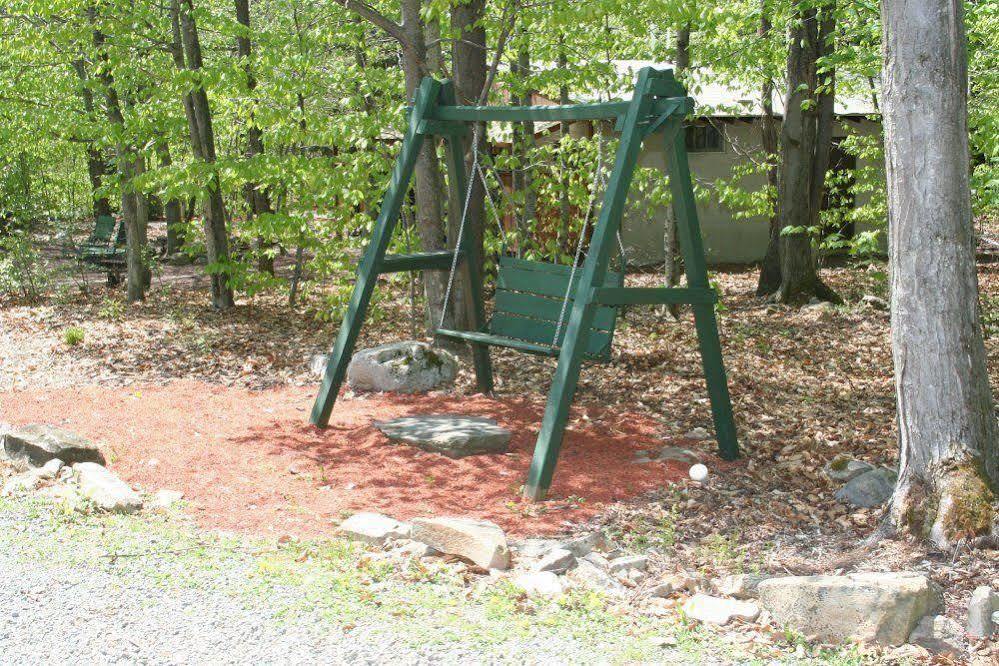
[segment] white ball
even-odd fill
[[[692,480],[700,482],[707,478],[708,474],[708,468],[703,464],[699,463],[692,466],[689,470],[689,475]]]

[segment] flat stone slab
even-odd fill
[[[90,500],[99,508],[106,511],[117,513],[132,513],[140,510],[143,505],[142,498],[129,486],[112,472],[101,465],[90,462],[74,464],[74,470],[77,474],[81,493]]]
[[[105,464],[104,456],[95,443],[75,433],[48,425],[34,424],[7,432],[3,436],[3,453],[14,464],[21,467],[42,467],[51,460],[58,459],[69,465],[76,463],[87,462]]]
[[[393,442],[409,444],[425,450],[442,454],[449,457],[456,458],[479,454],[502,453],[508,450],[511,432],[497,425],[496,421],[488,418],[457,415],[429,415],[397,418],[389,421],[375,422],[375,426]]]

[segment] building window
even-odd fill
[[[722,131],[713,125],[708,124],[706,125],[694,125],[686,127],[686,147],[688,151],[692,153],[715,152],[722,152],[724,144]]]

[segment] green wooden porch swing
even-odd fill
[[[416,93],[402,147],[369,244],[360,263],[356,283],[311,414],[312,424],[327,426],[379,274],[418,270],[460,270],[468,287],[474,330],[462,331],[439,328],[435,334],[470,342],[479,391],[492,393],[493,379],[488,347],[499,346],[557,358],[558,362],[523,495],[530,500],[542,500],[551,483],[583,359],[608,360],[618,309],[624,305],[687,303],[692,306],[720,454],[725,460],[738,457],[738,445],[714,310],[717,296],[709,284],[682,129],[685,116],[693,109],[693,101],[669,70],[641,69],[631,101],[554,106],[457,106],[452,83],[425,78]],[[468,194],[463,146],[470,122],[614,120],[621,137],[584,264],[571,267],[501,256],[493,317],[486,323],[481,275],[468,267],[482,265],[476,248],[463,233]],[[642,143],[651,136],[665,142],[671,193],[688,283],[684,288],[624,288],[623,274],[608,269],[609,259]],[[418,152],[427,136],[444,137],[451,201],[466,201],[455,250],[387,256],[386,252],[412,176]]]

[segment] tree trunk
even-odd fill
[[[201,49],[194,13],[193,0],[173,0],[179,3],[179,29],[186,69],[193,73],[197,82],[189,94],[187,102],[190,106],[189,125],[191,129],[192,150],[197,158],[212,166],[216,161],[215,144],[211,112],[206,92],[199,75],[203,65]],[[204,223],[207,257],[210,269],[212,304],[223,311],[235,305],[229,277],[229,254],[224,205],[218,173],[213,171],[204,195]]]
[[[133,179],[139,172],[139,157],[134,147],[128,143],[121,103],[109,65],[106,49],[106,37],[99,29],[93,29],[92,40],[102,65],[100,77],[106,104],[105,111],[108,121],[117,128],[116,160],[121,183],[122,211],[122,222],[126,230],[126,298],[129,303],[143,300],[148,283],[147,274],[148,270],[144,264],[145,244],[145,222],[140,218],[144,210],[148,215],[148,209],[141,206],[138,200],[140,196],[133,189]],[[96,9],[89,9],[88,15],[92,25],[96,25]]]
[[[889,221],[889,256],[891,272],[891,328],[901,453],[900,475],[890,509],[891,526],[926,538],[943,548],[962,538],[986,534],[995,529],[996,513],[991,505],[999,488],[999,435],[986,366],[978,302],[969,183],[969,157],[967,115],[967,60],[962,5],[948,0],[882,0],[884,48],[883,97]]]
[[[781,132],[781,160],[777,212],[780,230],[778,244],[780,259],[781,282],[775,296],[778,302],[800,304],[814,297],[837,302],[842,300],[818,278],[813,257],[811,236],[808,230],[815,218],[811,205],[815,176],[818,133],[818,110],[813,98],[816,90],[816,63],[822,51],[819,44],[818,13],[813,7],[798,12],[789,45],[787,68],[788,93],[785,102],[785,114]]]
[[[670,208],[665,220],[664,247],[664,281],[668,287],[675,287],[679,285],[682,268],[681,257],[678,244],[677,221]],[[681,26],[677,32],[675,71],[679,79],[689,67],[690,61],[690,23]],[[674,319],[679,320],[681,304],[670,304],[666,308]],[[681,133],[675,140],[684,142],[685,136]]]
[[[480,23],[485,11],[485,0],[471,0],[466,3],[453,3],[451,11],[452,31],[460,36],[453,41],[452,52],[453,76],[458,104],[478,104],[486,90],[487,67],[486,38],[485,29]],[[485,191],[477,175],[471,172],[471,144],[466,151],[466,171],[473,184],[465,222],[465,233],[470,243],[477,247],[479,256],[485,259],[483,248],[485,213]],[[455,243],[464,200],[451,202],[449,213],[449,232],[451,245]],[[457,323],[464,328],[472,324],[468,298],[455,298]],[[489,155],[485,124],[479,126],[479,149],[480,155]],[[476,271],[481,275],[483,266],[469,266],[469,271]],[[466,284],[460,284],[461,293],[468,289]]]
[[[761,144],[767,165],[767,184],[770,191],[776,193],[778,188],[778,131],[772,103],[774,88],[772,79],[766,74],[761,91],[762,116],[761,121]],[[762,263],[756,293],[757,297],[774,293],[779,289],[781,280],[779,245],[779,222],[776,212],[775,202],[771,201],[769,221],[770,235],[767,249]],[[773,28],[769,16],[768,0],[760,0],[760,24],[758,35],[762,42],[768,39]]]
[[[180,251],[184,244],[183,233],[182,207],[179,198],[169,198],[164,204],[164,215],[166,222],[167,239],[166,254],[170,255]],[[172,163],[168,140],[164,139],[157,142],[156,149],[161,167],[170,167]]]
[[[235,10],[237,22],[242,26],[243,32],[236,37],[238,53],[243,65],[246,89],[249,94],[251,109],[257,102],[253,95],[257,85],[252,66],[252,44],[249,36],[251,29],[250,21],[249,0],[235,0]],[[248,211],[248,217],[252,219],[262,214],[273,213],[269,192],[257,183],[251,181],[244,184],[244,197]],[[250,161],[256,156],[264,153],[262,131],[255,121],[255,113],[251,110],[248,121],[245,155]],[[270,253],[272,244],[258,236],[257,242],[258,258],[258,269],[266,274],[274,275],[274,260]]]
[[[568,168],[563,159],[561,163],[560,194],[559,208],[560,212],[559,243],[559,250],[563,253],[570,253],[571,211],[571,204],[569,195],[570,181]],[[568,66],[568,60],[564,45],[564,36],[559,35],[558,69],[565,70]],[[559,104],[567,106],[570,102],[568,85],[562,84],[559,88]],[[566,121],[561,121],[559,131],[560,140],[564,140],[570,136],[570,123]],[[563,143],[562,150],[566,149]]]
[[[537,212],[537,194],[533,186],[533,170],[530,165],[535,144],[535,123],[529,120],[521,123],[519,157],[522,161],[520,169],[520,186],[523,192],[524,200],[524,206],[519,224],[522,235],[522,242],[535,241],[533,237],[539,230],[535,228]],[[531,76],[531,62],[529,46],[522,45],[518,51],[517,62],[517,72],[525,88],[519,103],[527,107],[533,103],[533,91],[525,85]]]
[[[87,156],[88,175],[91,185],[93,204],[93,213],[95,220],[100,217],[112,215],[112,209],[107,195],[99,194],[105,176],[111,171],[104,154],[101,150],[88,145],[86,152]],[[88,84],[88,76],[84,60],[76,60],[71,64],[80,82],[80,95],[87,118],[97,121],[92,91]]]
[[[817,95],[816,132],[816,142],[813,166],[810,206],[813,227],[820,228],[821,220],[821,208],[833,139],[835,88],[835,68],[829,64],[821,81],[816,74],[818,89]],[[832,55],[835,49],[835,0],[825,7],[819,27],[818,40],[819,57],[824,58]]]

